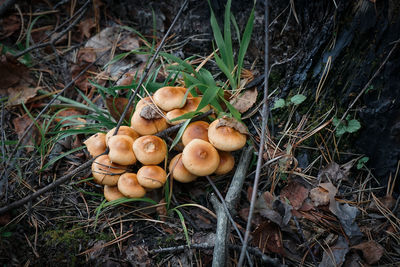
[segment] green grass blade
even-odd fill
[[[230,83],[232,88],[235,89],[237,88],[237,84],[236,81],[232,75],[231,71],[229,69],[221,58],[216,54],[214,54],[214,57],[216,62],[218,66],[228,79]]]
[[[234,64],[232,44],[231,27],[230,21],[231,7],[231,0],[228,0],[225,7],[224,24],[224,41],[226,48],[226,54],[227,52],[226,59],[226,63],[230,70],[232,71],[234,68]]]
[[[67,152],[63,153],[56,157],[52,159],[39,170],[39,172],[40,172],[47,169],[48,167],[52,165],[57,161],[77,151],[81,150],[87,146],[81,146],[76,148],[75,148]]]
[[[216,43],[222,58],[225,61],[223,62],[228,62],[228,56],[226,45],[223,38],[222,33],[218,24],[217,20],[213,11],[209,0],[208,1],[210,7],[211,15],[210,21],[214,37]],[[233,69],[232,67],[231,72]]]
[[[237,22],[233,14],[231,12],[231,21],[234,27],[237,39],[238,39],[238,43],[241,43],[241,39],[240,32]]]
[[[173,211],[175,211],[177,214],[181,222],[183,229],[184,233],[187,243],[187,244],[190,249],[190,244],[191,244],[187,229],[183,215],[178,209],[174,208]]]
[[[201,110],[203,108],[209,104],[214,100],[215,100],[218,94],[218,92],[220,89],[219,87],[213,86],[211,87],[209,87],[204,94],[196,110],[197,111]]]
[[[178,143],[182,136],[185,130],[189,123],[190,123],[191,119],[187,119],[189,120],[186,120],[179,130],[177,134],[170,147],[169,151],[171,151],[176,144]]]

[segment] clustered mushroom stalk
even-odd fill
[[[137,104],[131,119],[131,126],[121,126],[115,136],[115,127],[106,133],[96,133],[85,141],[89,154],[93,157],[97,157],[92,164],[92,172],[95,182],[104,186],[104,196],[108,202],[122,198],[141,198],[149,191],[156,190],[163,187],[167,180],[168,176],[181,183],[189,183],[194,181],[199,177],[213,174],[220,175],[228,174],[234,167],[235,161],[231,152],[242,148],[246,142],[246,135],[232,127],[220,123],[224,118],[215,120],[210,124],[206,121],[198,121],[190,123],[182,134],[181,140],[182,148],[177,155],[169,155],[166,142],[156,134],[166,129],[171,125],[175,125],[186,120],[172,120],[189,112],[197,111],[202,98],[193,96],[183,87],[173,87],[169,86],[158,89],[153,96],[142,98]],[[169,163],[168,172],[162,167],[164,160],[172,158]],[[212,108],[208,104],[199,111],[206,112]],[[108,154],[102,155],[106,152],[108,147]],[[137,173],[133,172],[138,169]]]

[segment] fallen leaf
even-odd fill
[[[259,247],[261,251],[265,251],[265,248],[271,252],[279,254],[284,256],[284,251],[282,243],[280,231],[279,227],[275,224],[266,220],[265,222],[260,225],[259,224],[252,234],[253,238],[252,243],[254,246]]]
[[[128,99],[120,97],[112,98],[114,97],[107,97],[106,100],[106,106],[112,117],[118,122],[129,101]],[[124,119],[127,121],[130,121],[130,118],[133,112],[133,104],[128,110],[126,114]]]
[[[23,134],[24,134],[25,130],[32,122],[31,118],[26,114],[22,116],[14,119],[13,118],[13,123],[15,131],[18,135],[18,139],[21,139]],[[25,137],[23,143],[25,143],[25,148],[27,152],[32,152],[34,149],[34,144],[40,142],[40,138],[38,129],[34,126],[33,126]]]
[[[318,180],[321,182],[331,182],[336,184],[338,181],[343,180],[348,180],[347,175],[336,162],[330,162],[326,167],[321,170],[320,171],[318,175]]]
[[[314,206],[316,207],[325,205],[329,204],[331,198],[333,200],[337,192],[337,188],[331,183],[321,183],[318,187],[314,188],[310,191],[310,198],[312,201]]]
[[[129,51],[136,50],[140,47],[139,44],[139,40],[137,36],[131,33],[132,34],[129,34],[123,35],[119,42],[119,49],[121,49],[123,51]]]
[[[385,250],[380,244],[373,240],[369,240],[371,241],[364,242],[357,245],[350,247],[359,250],[361,250],[364,258],[368,264],[374,264],[378,262],[383,255],[385,251]]]
[[[2,55],[0,63],[0,76],[2,77],[2,81],[0,84],[0,97],[8,97],[7,105],[10,106],[18,105],[26,102],[31,98],[36,95],[36,93],[39,88],[33,86],[33,79],[29,75],[29,69],[24,65],[13,58],[6,55]]]
[[[286,227],[291,217],[291,213],[292,207],[286,203],[279,200],[278,198],[274,197],[267,191],[258,198],[257,199],[255,205],[255,212],[259,213],[263,217],[268,219],[275,223],[281,227]]]
[[[346,203],[344,204],[340,204],[333,199],[333,201],[331,198],[330,202],[329,209],[339,220],[346,234],[349,238],[357,238],[362,236],[362,234],[355,220],[357,216],[359,211],[358,208],[351,206]]]
[[[95,29],[96,27],[96,23],[94,18],[88,18],[83,20],[78,24],[78,28],[80,32],[82,35],[83,36],[87,38],[90,38],[92,29]]]
[[[290,205],[295,209],[297,210],[302,207],[304,200],[308,197],[309,191],[306,187],[299,183],[295,181],[291,181],[281,190],[280,195],[281,201],[285,201],[285,197],[286,198],[290,201]]]
[[[217,125],[216,124],[216,128],[225,126],[233,128],[243,134],[247,134],[248,132],[247,127],[242,123],[238,121],[234,118],[228,117],[225,116],[225,117],[220,118]]]
[[[321,262],[318,267],[338,267],[342,266],[345,260],[346,255],[349,250],[349,248],[348,244],[343,236],[339,236],[338,240],[337,240],[336,244],[328,249],[324,249],[323,257]]]
[[[61,122],[62,125],[73,123],[75,123],[76,122],[67,119],[65,118],[72,116],[79,116],[83,115],[82,113],[74,109],[70,108],[62,110],[61,111],[57,113],[57,116],[54,121]],[[77,120],[81,119],[81,120],[84,124],[85,122],[86,121],[78,117],[75,117],[72,119]],[[75,128],[79,128],[79,125],[75,125],[74,129]]]
[[[154,104],[148,104],[141,109],[140,114],[141,117],[148,120],[153,120],[162,118],[160,112]]]
[[[253,106],[257,99],[258,93],[257,89],[255,88],[251,90],[246,90],[244,93],[240,94],[231,100],[230,102],[240,113],[244,113],[245,112]]]
[[[379,198],[378,197],[379,204],[383,205],[383,206],[389,210],[393,210],[392,209],[396,203],[396,199],[395,199],[391,196],[390,195],[386,195],[386,196]],[[376,201],[375,200],[371,202],[368,208],[370,210],[375,212],[379,212]]]

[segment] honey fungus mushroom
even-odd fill
[[[119,191],[117,186],[111,186],[105,185],[104,188],[104,195],[107,201],[111,201],[119,199],[125,197],[120,191]]]
[[[133,144],[134,142],[132,138],[128,136],[124,135],[114,135],[116,136],[111,136],[108,142],[109,152],[108,156],[111,161],[111,162],[116,163],[122,165],[131,165],[135,163],[136,159],[135,155],[133,151]]]
[[[106,134],[102,133],[96,133],[86,140],[84,143],[86,146],[89,152],[92,157],[95,157],[105,152],[106,150]]]
[[[211,123],[208,129],[208,137],[211,144],[216,148],[223,151],[235,151],[241,149],[246,143],[246,136],[235,129],[231,127],[227,126],[219,126],[219,118]]]
[[[162,162],[165,158],[167,154],[167,147],[164,141],[159,137],[152,135],[143,136],[135,140],[133,144],[133,150],[137,160],[145,165],[156,165]]]
[[[197,176],[189,172],[185,167],[182,162],[182,153],[180,153],[171,159],[169,166],[169,170],[171,177],[180,182],[184,183],[188,183],[196,180]]]
[[[127,126],[120,126],[119,131],[118,129],[117,135],[125,135],[130,137],[134,140],[133,141],[137,139],[137,138],[141,136],[134,130],[131,127]],[[116,128],[115,126],[114,128],[107,132],[105,139],[106,143],[107,146],[109,138],[113,136]]]
[[[159,112],[154,104],[144,105],[144,104],[139,106],[135,111],[131,119],[131,126],[138,134],[143,135],[151,135],[166,129],[168,126],[166,119],[164,118],[165,114],[159,114]]]
[[[182,142],[185,147],[191,140],[196,139],[201,139],[205,141],[209,142],[208,135],[208,131],[209,125],[207,122],[203,121],[197,121],[189,124],[182,135]]]
[[[139,169],[137,173],[137,177],[139,184],[145,188],[150,189],[154,189],[162,187],[165,183],[167,178],[167,175],[165,171],[161,167],[154,165],[150,166],[143,166]]]
[[[223,151],[218,151],[220,159],[220,162],[217,169],[216,168],[215,174],[219,175],[223,175],[228,173],[234,168],[235,162],[233,155],[229,152]]]
[[[195,112],[198,107],[200,103],[202,98],[200,97],[188,97],[186,101],[186,103],[184,107],[180,109],[174,109],[166,113],[166,118],[168,119],[168,123],[172,125],[176,125],[185,121],[186,119],[179,120],[175,121],[172,121],[172,120],[189,112]],[[199,110],[199,112],[203,112],[204,113],[210,110],[210,106],[206,104],[206,106]]]
[[[186,89],[182,87],[174,87],[166,86],[168,87],[163,87],[159,89],[154,93],[153,98],[155,104],[163,110],[166,111],[170,111],[174,109],[181,108],[185,105],[186,101],[184,101]]]
[[[134,173],[126,173],[122,175],[121,176],[118,181],[118,190],[125,196],[129,198],[139,198],[143,197],[146,193],[146,191],[139,183],[137,179],[137,175]]]
[[[186,145],[182,153],[182,160],[183,164],[188,171],[198,176],[205,176],[214,173],[218,166],[220,161],[219,155],[216,149],[209,143],[203,140],[199,139],[193,139],[190,143]]]
[[[108,156],[109,155],[102,155],[95,159],[95,160],[92,164],[92,168],[91,166],[93,176],[95,181],[96,182],[100,184],[113,186],[117,184],[119,178],[125,171],[125,167],[118,164],[112,163]]]

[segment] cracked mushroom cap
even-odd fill
[[[218,127],[219,118],[210,124],[208,131],[208,137],[211,144],[216,148],[223,151],[235,151],[241,149],[246,143],[246,136],[233,128],[228,126],[222,126]]]
[[[91,166],[93,176],[96,183],[106,185],[115,186],[117,183],[120,176],[125,173],[125,167],[118,164],[112,163],[108,156],[109,155],[101,155],[103,156],[99,156],[92,164],[92,168]]]
[[[208,131],[209,123],[208,123],[204,121],[195,121],[197,122],[190,123],[185,130],[182,136],[182,142],[185,147],[191,140],[196,139],[201,139],[205,141],[209,142],[208,137]]]
[[[150,97],[145,97],[141,99],[140,99],[136,105],[135,111],[136,110],[138,110],[142,108],[142,107],[147,105],[152,104],[152,101]]]
[[[152,119],[147,119],[143,117],[141,113],[143,109],[144,108],[151,105],[144,105],[135,111],[131,119],[131,128],[133,128],[138,134],[143,135],[151,135],[166,129],[168,126],[166,119],[162,116],[157,117]]]
[[[135,155],[133,151],[133,144],[134,142],[132,138],[128,136],[124,135],[114,135],[116,136],[111,136],[108,142],[109,149],[109,153],[108,155],[111,162],[122,165],[131,165],[135,163],[136,159]]]
[[[228,173],[233,169],[235,164],[235,160],[233,156],[230,152],[222,151],[218,151],[220,158],[220,162],[218,167],[215,172],[215,174],[219,175],[223,175]]]
[[[184,100],[186,89],[182,87],[174,87],[166,86],[168,87],[163,87],[159,89],[154,93],[153,98],[155,104],[163,110],[166,111],[170,111],[174,109],[182,108],[186,103],[185,98]]]
[[[125,197],[120,191],[119,191],[117,186],[111,186],[105,185],[104,188],[104,195],[107,201],[111,201],[119,199]]]
[[[137,160],[145,165],[156,165],[162,162],[165,158],[167,154],[167,147],[164,141],[159,137],[152,135],[147,136],[143,136],[135,140],[133,144],[133,150]]]
[[[197,176],[189,172],[184,166],[182,162],[182,153],[180,153],[174,157],[170,162],[169,167],[169,171],[172,177],[173,178],[178,181],[184,183],[188,183],[196,180]]]
[[[162,187],[165,183],[167,178],[167,175],[165,171],[161,167],[154,165],[152,166],[143,166],[139,169],[137,173],[137,177],[139,184],[145,188],[150,189],[154,189]]]
[[[84,142],[89,152],[92,157],[95,157],[105,152],[107,147],[106,144],[106,134],[102,133],[97,133],[93,135]]]
[[[143,197],[146,193],[146,191],[139,183],[137,179],[137,175],[134,173],[126,173],[122,175],[121,176],[118,181],[118,190],[125,196],[129,198],[139,198]]]
[[[186,145],[182,153],[182,160],[183,164],[188,171],[198,176],[205,176],[214,173],[218,166],[220,161],[219,157],[218,152],[211,144],[203,140],[199,139],[193,139],[190,143]]]
[[[134,130],[131,127],[127,126],[120,126],[119,131],[118,129],[117,135],[125,135],[130,137],[134,140],[133,141],[137,139],[137,138],[141,136]],[[116,128],[115,126],[114,128],[107,132],[105,139],[106,143],[107,146],[109,138],[113,136]]]

